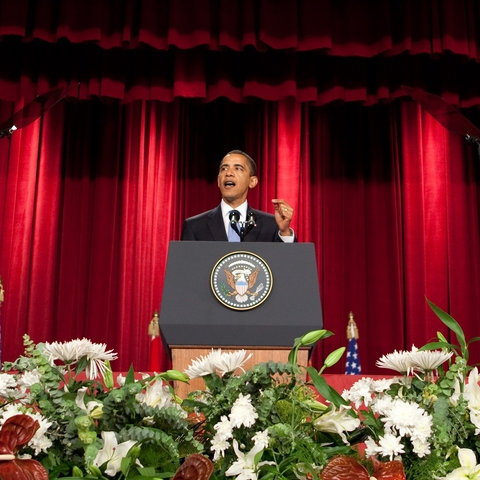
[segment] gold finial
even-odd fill
[[[355,338],[357,341],[359,337],[358,330],[354,317],[353,313],[350,311],[349,315],[349,319],[347,327],[347,339],[349,340],[353,338]]]
[[[159,315],[157,310],[155,310],[155,312],[149,324],[148,331],[148,335],[152,337],[156,337],[160,336],[159,323]]]

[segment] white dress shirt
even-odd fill
[[[240,213],[240,217],[239,222],[245,222],[248,209],[248,202],[246,201],[239,206],[237,208],[233,209],[222,199],[221,203],[221,207],[222,215],[224,222],[225,230],[228,237],[228,229],[230,221],[229,215],[232,210],[236,210]],[[294,234],[292,229],[292,236],[282,236],[278,230],[278,234],[281,240],[286,243],[294,243]]]

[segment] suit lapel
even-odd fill
[[[219,204],[219,206],[211,211],[208,216],[208,227],[210,231],[214,241],[228,241],[222,216],[221,208]]]

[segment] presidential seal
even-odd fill
[[[257,255],[250,252],[242,251],[236,251],[228,254],[221,258],[214,267],[211,274],[211,288],[216,298],[224,305],[229,308],[237,310],[247,310],[255,308],[264,302],[272,290],[273,280],[271,270],[265,261]]]

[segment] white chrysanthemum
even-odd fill
[[[398,382],[398,378],[384,379],[386,378],[372,381],[371,388],[373,392],[378,393],[382,393],[388,390],[391,386],[393,384]]]
[[[22,374],[18,381],[18,385],[28,388],[35,384],[39,383],[41,379],[41,375],[37,368],[35,368],[35,369],[31,371],[27,371]]]
[[[251,404],[250,395],[243,396],[241,393],[234,403],[231,410],[229,417],[232,426],[238,428],[243,425],[248,428],[254,425],[258,415],[255,409]]]
[[[229,420],[226,416],[221,416],[220,422],[214,425],[216,432],[212,440],[210,449],[214,452],[214,461],[224,456],[224,451],[230,447],[228,440],[232,438],[233,434],[232,433],[233,426],[231,424]]]
[[[233,427],[229,419],[225,416],[221,416],[220,422],[219,422],[213,426],[216,431],[215,437],[219,439],[226,440],[232,438],[232,433]]]
[[[391,461],[396,456],[404,453],[404,446],[401,442],[401,438],[394,435],[390,432],[386,432],[384,436],[379,438],[377,451],[381,456],[389,457]]]
[[[398,398],[393,399],[390,397],[386,396],[376,400],[372,406],[372,411],[380,416],[381,421],[385,424],[385,432],[391,433],[395,438],[398,433],[398,438],[409,437],[412,442],[414,452],[420,457],[427,455],[430,450],[429,440],[432,434],[433,420],[431,416],[417,404],[404,401]],[[384,452],[376,452],[383,454]]]
[[[372,456],[376,456],[379,452],[379,448],[377,444],[373,438],[372,437],[368,437],[365,441],[365,455],[368,457]]]
[[[344,399],[354,403],[357,409],[363,404],[368,407],[372,399],[372,386],[373,380],[368,377],[364,377],[354,383],[350,389],[343,392],[342,396]]]
[[[415,421],[416,421],[415,426],[413,430],[412,437],[413,439],[417,439],[421,441],[427,441],[431,438],[433,426],[433,417],[427,412],[419,409],[422,413],[416,416]]]
[[[387,395],[388,396],[381,396],[375,398],[371,405],[372,411],[380,415],[389,415],[390,411],[392,410],[394,401],[391,397]]]
[[[380,368],[385,368],[396,371],[405,375],[409,374],[413,368],[411,360],[411,352],[407,351],[395,351],[394,352],[383,356],[378,360],[377,359],[376,365]]]
[[[215,435],[211,442],[211,445],[210,450],[214,452],[213,462],[214,461],[215,461],[222,457],[224,457],[225,451],[226,450],[230,447],[230,445],[227,440],[223,439],[220,438]]]
[[[266,449],[269,445],[269,440],[270,438],[268,434],[268,430],[263,430],[265,431],[260,431],[255,434],[252,439],[253,440],[255,445],[261,445],[263,449]]]
[[[212,362],[215,367],[222,375],[226,373],[233,372],[237,369],[240,368],[251,358],[252,354],[247,355],[247,351],[242,349],[237,351],[222,353],[213,357]]]
[[[117,354],[113,352],[113,350],[106,351],[106,344],[99,344],[91,343],[89,352],[86,354],[88,363],[86,370],[86,374],[89,379],[93,379],[98,378],[99,374],[104,375],[107,370],[111,372],[111,368],[107,366],[105,362],[108,361],[109,362],[117,358]]]
[[[111,350],[106,351],[106,344],[96,344],[85,338],[61,343],[57,342],[50,343],[46,342],[44,346],[44,351],[47,355],[52,366],[57,360],[67,364],[77,363],[81,358],[86,357],[88,364],[86,370],[87,377],[92,380],[98,377],[99,373],[103,375],[107,369],[105,362],[115,360],[118,355]]]
[[[44,345],[44,352],[48,355],[50,363],[53,365],[56,360],[60,361],[66,364],[70,364],[74,363],[87,354],[91,342],[87,338],[77,339],[66,342],[55,342],[51,343],[47,342]]]
[[[412,352],[410,357],[413,368],[417,369],[423,372],[432,372],[436,370],[441,365],[451,358],[454,352],[438,351],[440,350],[430,351],[418,351]]]
[[[212,349],[211,353],[206,356],[200,356],[198,359],[192,360],[192,364],[184,371],[191,379],[198,378],[204,376],[213,374],[216,372],[215,359],[221,352]]]
[[[413,439],[412,442],[413,450],[416,455],[420,458],[422,458],[430,454],[431,452],[430,444],[428,441],[424,440],[417,439]]]
[[[19,398],[24,395],[25,392],[18,389],[18,385],[13,375],[7,374],[0,374],[0,397],[7,399],[14,399]]]

